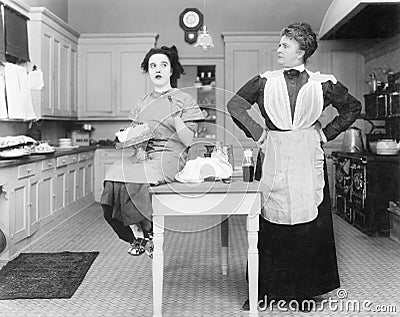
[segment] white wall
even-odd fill
[[[21,0],[31,7],[45,7],[64,21],[68,23],[68,0]]]
[[[102,0],[69,0],[68,5],[68,22],[73,28],[82,33],[159,33],[159,45],[176,45],[181,55],[191,56],[204,54],[223,55],[224,49],[221,33],[228,31],[279,31],[290,23],[298,21],[305,21],[311,24],[315,31],[319,30],[323,17],[332,0],[224,0],[120,0],[116,1]],[[205,54],[197,48],[184,42],[184,33],[179,24],[179,16],[184,8],[198,8],[203,14],[205,23],[214,39],[215,48]]]

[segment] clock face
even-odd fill
[[[184,25],[188,28],[194,29],[195,28],[199,25],[200,19],[199,15],[197,12],[193,11],[187,11],[183,16],[182,21]]]
[[[196,8],[188,8],[181,12],[181,13],[179,17],[179,23],[181,27],[185,31],[191,31],[189,32],[197,31],[200,29],[203,24],[203,14]]]

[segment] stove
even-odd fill
[[[356,227],[367,234],[373,236],[388,236],[390,231],[389,224],[389,215],[387,209],[391,200],[398,200],[400,197],[400,155],[388,156],[369,154],[338,152],[332,152],[332,156],[334,164],[334,209],[337,214]]]

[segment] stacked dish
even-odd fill
[[[71,147],[72,145],[72,139],[70,138],[60,138],[59,141],[59,147]]]
[[[396,155],[398,152],[400,148],[400,143],[396,143],[396,141],[395,140],[387,139],[382,139],[384,140],[379,140],[376,145],[376,153],[379,155]]]

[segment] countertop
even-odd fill
[[[11,167],[38,161],[45,159],[53,158],[65,155],[74,154],[82,152],[93,151],[99,148],[116,148],[111,146],[98,146],[94,145],[92,146],[80,146],[76,148],[68,149],[58,149],[57,147],[55,152],[50,154],[33,154],[19,158],[13,159],[6,159],[0,158],[0,168]]]

